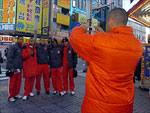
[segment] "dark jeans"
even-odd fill
[[[0,75],[2,73],[1,70],[1,63],[0,66]]]
[[[134,75],[134,77],[137,76],[137,80],[141,80],[141,65],[137,65]]]

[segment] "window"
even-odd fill
[[[79,0],[77,0],[77,8],[79,8]]]
[[[84,0],[84,10],[86,10],[86,0]]]
[[[76,7],[76,0],[73,0],[73,2],[72,6],[75,7]]]
[[[83,0],[80,0],[81,3],[80,8],[83,9]]]

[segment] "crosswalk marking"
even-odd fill
[[[6,71],[7,70],[2,70],[2,74],[0,74],[0,82],[2,80],[6,80],[10,78],[8,77],[6,77],[6,73],[5,75]]]

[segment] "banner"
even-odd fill
[[[70,0],[57,0],[58,4],[58,6],[65,7],[63,8],[70,9]]]
[[[35,26],[37,26],[37,33],[40,34],[41,34],[41,30],[42,14],[42,0],[18,0],[17,5],[17,22],[16,31],[24,32],[29,33],[34,33],[35,27],[34,29],[35,25],[34,27],[35,23],[35,18],[37,18],[37,23],[39,24]]]
[[[15,30],[15,20],[16,12],[15,14],[16,10],[16,0],[0,0],[0,30]]]
[[[50,1],[48,0],[43,0],[43,27],[42,25],[43,29],[43,35],[47,35],[48,31],[49,21],[49,9]]]
[[[65,15],[58,13],[57,14],[57,23],[69,26],[70,24],[70,16]]]

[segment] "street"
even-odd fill
[[[30,98],[26,101],[21,100],[23,99],[18,99],[16,102],[12,103],[7,100],[7,96],[8,80],[6,77],[0,75],[0,113],[80,113],[81,111],[81,105],[83,100],[85,89],[85,80],[86,74],[81,71],[84,69],[84,61],[80,59],[79,58],[77,68],[78,72],[78,76],[79,77],[75,78],[75,94],[76,95],[72,96],[68,93],[68,94],[62,97],[61,97],[57,94],[58,95],[53,95],[52,92],[52,84],[51,87],[51,91],[50,95],[45,94],[43,84],[43,79],[42,82],[42,90],[40,96],[36,95],[33,97],[28,97]],[[133,113],[150,113],[150,102],[148,99],[148,91],[139,89],[138,86],[139,82],[136,82],[135,89],[135,95],[134,104]],[[22,94],[23,96],[23,84],[24,80],[22,80],[21,96]],[[33,92],[35,93],[35,88]],[[4,78],[6,79],[1,79]]]

